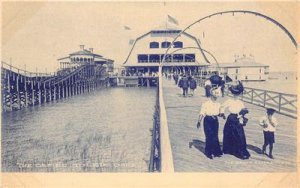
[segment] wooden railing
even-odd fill
[[[157,86],[157,88],[156,99],[154,115],[153,116],[153,123],[152,136],[151,151],[149,167],[149,171],[152,172],[157,172],[161,171],[161,158],[160,139],[160,119],[159,94],[159,90]]]
[[[240,99],[248,103],[249,103],[267,108],[270,107],[276,109],[277,112],[281,114],[286,115],[290,117],[297,118],[297,95],[278,92],[266,90],[247,87],[244,87],[244,90],[243,95],[240,96]],[[204,87],[204,80],[202,79],[197,79],[197,82],[199,86]],[[228,91],[228,87],[226,85],[225,90],[225,94],[232,97],[232,94]]]
[[[33,72],[32,72],[18,68],[3,61],[1,61],[1,68],[6,69],[19,74],[24,76],[31,77],[47,77],[56,76],[56,72],[43,73]]]
[[[244,91],[242,95],[241,94],[240,99],[246,102],[260,106],[267,108],[270,107],[276,109],[277,112],[294,118],[297,118],[297,95],[283,93],[266,90],[252,88],[248,87],[244,87]],[[225,94],[229,95],[227,96],[232,96],[232,94],[227,90],[229,89],[225,89]]]

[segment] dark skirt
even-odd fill
[[[264,143],[265,145],[270,144],[271,144],[275,143],[275,139],[274,132],[267,131],[263,131],[264,135]]]
[[[223,136],[223,153],[226,154],[230,154],[234,155],[239,158],[244,159],[250,158],[250,154],[247,150],[247,146],[245,134],[244,130],[243,125],[240,124],[236,114],[230,114],[227,118],[227,120],[224,127]]]
[[[205,150],[205,155],[209,156],[214,155],[214,156],[218,156],[222,155],[222,152],[220,146],[218,135],[219,124],[217,116],[205,116],[204,121],[204,131],[206,139],[205,142],[206,143]]]
[[[205,95],[206,97],[210,97],[210,94],[211,86],[207,85],[206,87],[205,85]]]

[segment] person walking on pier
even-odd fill
[[[225,81],[222,79],[220,84],[222,85],[220,86],[221,88],[222,97],[224,97],[225,85]]]
[[[204,118],[204,123],[203,121],[205,137],[205,155],[210,159],[214,157],[219,157],[223,154],[222,153],[219,141],[218,134],[219,126],[218,117],[220,114],[220,109],[221,105],[217,100],[217,91],[216,89],[212,89],[210,97],[210,100],[204,102],[201,108],[197,125],[197,128],[200,128],[201,123],[203,118]]]
[[[174,82],[175,80],[175,85],[179,84],[178,83],[179,75],[176,73],[174,73],[173,76]]]
[[[179,83],[179,87],[181,87],[183,92],[183,96],[186,97],[188,93],[189,84],[188,79],[186,76],[187,75],[182,75],[184,76],[180,79]]]
[[[211,83],[212,82],[208,79],[206,79],[205,83],[204,81],[205,95],[206,97],[210,97]]]
[[[266,154],[266,148],[268,144],[269,146],[269,157],[272,159],[274,159],[273,154],[272,156],[273,145],[275,142],[275,137],[274,132],[276,131],[277,121],[275,117],[273,115],[275,112],[275,110],[271,108],[267,108],[267,114],[264,116],[260,118],[259,123],[263,128],[264,140],[264,144],[262,147],[262,153],[265,154]]]
[[[191,76],[189,82],[190,92],[192,97],[194,95],[194,91],[197,87],[197,83],[195,79]]]
[[[242,101],[237,98],[242,93],[244,89],[242,84],[239,80],[236,84],[229,87],[230,92],[232,93],[234,97],[233,99],[229,99],[222,104],[221,109],[221,114],[224,114],[225,110],[227,107],[230,113],[227,118],[226,122],[224,126],[223,135],[223,154],[229,154],[234,155],[241,159],[247,159],[250,157],[250,153],[247,150],[246,135],[245,137],[244,127],[248,120],[245,116],[248,112],[244,105]]]

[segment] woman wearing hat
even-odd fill
[[[239,80],[236,84],[230,86],[229,88],[230,92],[234,95],[233,99],[229,99],[223,103],[222,107],[221,108],[221,112],[224,113],[225,109],[228,109],[229,113],[230,113],[227,118],[226,122],[224,126],[223,135],[223,153],[226,154],[230,154],[234,155],[239,158],[244,159],[248,159],[250,156],[249,152],[248,152],[246,147],[247,147],[245,134],[243,126],[245,126],[247,122],[247,118],[243,117],[248,113],[248,111],[245,107],[242,101],[238,99],[239,95],[242,94],[242,93],[244,89],[242,84]]]
[[[214,157],[219,157],[223,154],[222,153],[219,142],[218,134],[219,126],[218,118],[220,110],[220,103],[216,101],[217,99],[218,92],[216,88],[213,88],[211,91],[210,99],[202,104],[199,116],[197,127],[198,128],[200,127],[202,119],[204,118],[204,123],[203,121],[204,126],[205,140],[205,154],[208,158],[212,159],[214,155]]]

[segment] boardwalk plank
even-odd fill
[[[230,155],[223,155],[222,157],[211,160],[204,156],[205,138],[203,128],[197,130],[196,125],[198,114],[202,103],[207,100],[204,96],[204,89],[199,87],[195,92],[194,97],[182,97],[180,88],[176,87],[173,81],[163,79],[163,89],[169,129],[170,138],[174,163],[175,172],[277,172],[296,171],[296,121],[298,120],[279,114],[275,114],[280,125],[275,133],[276,137],[273,154],[276,159],[273,160],[264,155],[260,154],[260,149],[263,143],[263,135],[261,127],[258,124],[258,119],[265,113],[265,109],[251,104],[245,103],[246,107],[251,111],[248,115],[249,120],[245,130],[247,139],[248,149],[251,155],[250,160],[242,160]],[[219,131],[219,139],[222,142],[225,120],[219,119],[220,124]],[[223,103],[228,97],[217,99]],[[190,149],[189,143],[193,143]]]

